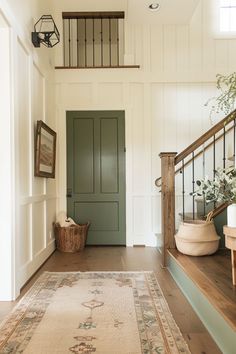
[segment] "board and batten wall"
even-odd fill
[[[7,203],[5,212],[8,216],[3,224],[9,223],[2,234],[0,243],[8,244],[8,251],[0,256],[0,300],[11,300],[17,297],[22,286],[40,266],[54,250],[55,246],[52,230],[52,224],[55,219],[57,198],[56,193],[56,180],[34,177],[34,143],[35,129],[37,120],[42,120],[56,131],[54,91],[54,53],[46,48],[34,49],[31,40],[31,32],[33,28],[33,24],[44,13],[50,12],[48,1],[40,1],[33,0],[18,4],[19,2],[11,0],[7,2],[2,1],[0,5],[0,12],[5,21],[5,31],[8,31],[8,43],[5,47],[8,51],[9,67],[1,66],[0,71],[7,71],[10,75],[5,79],[9,86],[8,95],[8,116],[4,116],[6,129],[4,133],[9,136],[8,145],[2,145],[6,140],[0,142],[4,165],[4,155],[9,161],[11,175],[9,188],[7,188],[7,180],[1,196],[1,200],[9,199],[8,195],[10,191],[11,201]],[[4,274],[7,274],[8,282],[4,282]],[[8,86],[1,87],[5,94]],[[2,171],[6,170],[3,166]]]
[[[56,70],[56,105],[58,121],[59,145],[60,160],[58,192],[60,209],[66,209],[66,110],[125,110],[126,138],[126,202],[127,246],[142,244],[155,246],[157,242],[156,236],[161,232],[161,215],[160,194],[154,183],[155,179],[160,176],[160,160],[158,156],[161,151],[174,151],[179,152],[208,129],[211,125],[209,118],[209,108],[204,106],[205,102],[216,93],[215,82],[216,73],[229,73],[236,70],[236,38],[226,39],[215,38],[211,30],[211,10],[210,3],[203,0],[199,2],[191,19],[188,24],[171,25],[167,24],[140,24],[129,21],[129,15],[125,20],[125,57],[129,58],[128,64],[140,64],[140,69]],[[54,10],[54,15],[57,19],[58,27],[62,26],[61,11],[94,11],[105,10],[97,3],[93,3],[93,8],[89,8],[90,2],[83,1],[79,3],[72,1],[61,1]],[[122,1],[118,7],[119,2],[111,3],[107,11],[112,10],[112,3],[115,10],[126,10],[127,1]],[[56,49],[56,65],[62,65],[62,46]]]

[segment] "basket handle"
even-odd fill
[[[207,222],[211,222],[212,221],[213,211],[211,211],[207,214],[206,221]]]

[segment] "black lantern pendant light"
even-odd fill
[[[50,48],[56,45],[56,44],[60,42],[60,35],[55,23],[51,15],[43,15],[36,23],[34,26],[34,32],[32,32],[32,42],[35,47],[40,47],[40,43],[41,43],[47,47]]]

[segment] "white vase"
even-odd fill
[[[230,205],[227,208],[227,226],[232,227],[236,227],[236,203],[234,203]]]

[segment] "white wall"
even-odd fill
[[[12,162],[14,158],[14,144],[12,147],[12,124],[10,104],[11,100],[10,89],[10,44],[10,32],[7,23],[4,23],[4,20],[0,13],[1,24],[0,27],[0,44],[2,51],[0,58],[0,74],[2,87],[0,97],[0,136],[2,156],[2,172],[0,175],[0,193],[1,197],[0,202],[0,207],[1,211],[0,216],[0,223],[2,231],[2,236],[0,239],[0,269],[2,269],[0,280],[0,296],[2,300],[6,300],[12,298],[13,288],[13,284],[12,273],[14,266],[14,211],[12,214],[12,205],[14,205],[14,169],[12,165]]]
[[[215,92],[215,76],[217,72],[224,73],[235,71],[236,65],[236,39],[214,39],[210,29],[210,2],[201,0],[188,24],[143,24],[136,24],[126,19],[125,24],[125,47],[127,58],[133,58],[133,63],[142,65],[140,69],[86,70],[56,70],[56,88],[57,116],[59,121],[60,161],[58,193],[60,198],[59,207],[63,210],[66,206],[66,153],[65,128],[66,110],[115,110],[124,109],[126,121],[126,161],[127,203],[127,245],[139,244],[156,245],[155,233],[159,233],[161,225],[160,202],[160,195],[153,182],[160,174],[160,163],[158,155],[162,151],[180,151],[211,126],[208,116],[209,110],[203,105]],[[62,26],[61,11],[112,10],[127,10],[127,2],[109,2],[104,10],[104,2],[80,1],[54,1],[54,13],[58,26]],[[57,47],[56,58],[56,65],[62,65],[62,45]]]
[[[42,15],[49,12],[48,1],[34,0],[21,2],[10,0],[6,2],[2,0],[0,4],[0,11],[7,20],[10,34],[9,39],[9,94],[8,107],[10,118],[8,123],[8,117],[4,116],[6,128],[3,133],[10,134],[10,143],[11,150],[8,151],[8,145],[1,139],[1,150],[7,161],[11,153],[10,167],[13,181],[10,191],[12,198],[10,208],[12,215],[8,214],[8,219],[4,220],[4,225],[8,223],[10,215],[11,221],[8,226],[9,232],[4,235],[9,245],[4,261],[5,266],[0,266],[0,279],[4,279],[2,274],[6,274],[6,267],[8,267],[8,278],[12,282],[11,289],[7,297],[3,296],[7,286],[0,282],[0,299],[10,300],[18,295],[22,286],[54,250],[54,242],[52,232],[52,223],[55,219],[56,209],[56,181],[38,177],[34,177],[34,138],[36,121],[41,119],[56,130],[54,91],[54,55],[52,50],[45,48],[35,49],[30,40],[33,29],[32,23]],[[1,198],[7,203],[9,190],[6,188]],[[11,261],[14,265],[11,269],[7,264]],[[8,70],[5,65],[1,66],[1,70]],[[4,93],[6,93],[8,85],[4,85]],[[12,245],[9,244],[12,236]],[[3,85],[1,78],[1,90]],[[10,252],[12,256],[8,259]],[[11,232],[11,224],[13,229]]]
[[[43,0],[29,0],[22,2],[15,0],[0,0],[0,17],[5,17],[7,21],[6,29],[2,29],[4,21],[0,21],[0,43],[8,50],[1,57],[1,91],[5,80],[4,90],[1,94],[1,127],[4,127],[4,139],[0,139],[1,150],[5,152],[6,161],[4,177],[1,181],[1,208],[5,211],[1,215],[1,223],[4,227],[4,238],[1,238],[0,271],[0,299],[8,300],[15,297],[24,283],[42,263],[54,249],[51,226],[55,217],[58,191],[58,209],[66,209],[66,151],[65,126],[66,110],[125,110],[126,118],[127,245],[139,244],[156,245],[155,233],[160,233],[160,196],[153,180],[160,175],[159,152],[168,150],[179,151],[209,127],[208,111],[203,104],[215,93],[215,76],[217,72],[225,73],[234,71],[236,59],[236,39],[213,39],[210,30],[209,19],[213,16],[209,13],[211,1],[200,0],[192,19],[186,24],[140,24],[125,18],[125,63],[140,64],[141,69],[85,70],[58,70],[55,75],[56,87],[54,83],[54,51],[46,48],[34,49],[30,40],[34,22],[42,15],[50,13],[53,5],[54,17],[62,35],[61,11],[107,10],[128,11],[128,0],[86,0],[78,2],[74,0],[49,1]],[[33,177],[34,127],[37,119],[42,119],[58,132],[58,157],[57,162],[58,188],[54,180]],[[62,65],[62,44],[55,47],[56,65]],[[56,106],[53,98],[56,93]],[[6,38],[4,30],[9,34]]]

